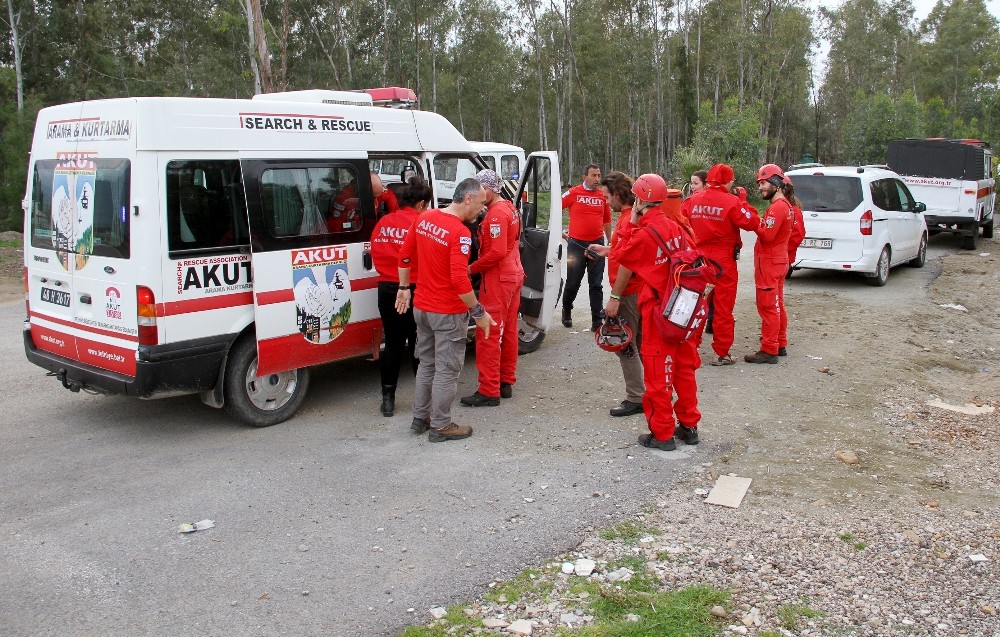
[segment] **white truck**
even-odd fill
[[[930,233],[950,232],[963,236],[963,249],[976,249],[980,232],[984,238],[992,238],[994,227],[995,180],[991,148],[984,142],[972,139],[908,139],[889,142],[887,150],[887,165],[902,177],[916,200],[926,203],[925,219]]]

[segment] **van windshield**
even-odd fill
[[[844,176],[808,175],[790,175],[793,182],[796,196],[802,201],[803,210],[822,212],[850,212],[863,202],[862,185],[860,178]]]

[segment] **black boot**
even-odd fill
[[[562,322],[563,326],[568,328],[572,327],[572,319],[571,315],[572,309],[570,308],[563,307],[562,318]]]
[[[394,415],[395,391],[397,386],[393,385],[382,385],[382,397],[381,412],[383,416],[390,417]]]

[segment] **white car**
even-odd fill
[[[805,238],[799,248],[792,268],[829,269],[861,273],[867,277],[867,282],[876,286],[885,285],[891,267],[904,263],[921,268],[926,260],[928,230],[923,214],[927,206],[915,200],[899,175],[881,166],[858,167],[815,167],[788,171],[786,175],[792,180],[797,197],[802,201]]]

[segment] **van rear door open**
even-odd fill
[[[366,265],[364,257],[375,220],[367,154],[362,152],[339,152],[335,155],[299,152],[282,159],[272,152],[264,154],[240,153],[249,219],[259,377],[378,351],[380,327],[376,300],[377,273]],[[371,296],[361,303],[360,295]]]

